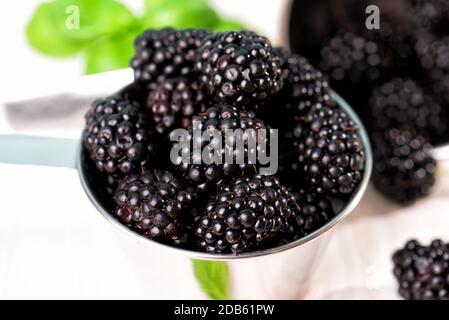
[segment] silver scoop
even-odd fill
[[[350,199],[333,219],[319,229],[301,239],[278,247],[239,254],[215,254],[189,250],[174,247],[151,240],[135,232],[121,223],[106,207],[98,195],[98,191],[88,177],[88,172],[85,165],[86,159],[82,146],[81,139],[70,139],[26,136],[20,135],[0,135],[0,163],[32,165],[38,165],[73,168],[78,171],[80,180],[86,194],[96,209],[101,214],[113,225],[130,236],[149,244],[155,246],[197,259],[218,260],[230,260],[266,256],[303,246],[326,232],[350,214],[360,201],[368,185],[372,167],[372,153],[366,130],[357,116],[348,104],[337,93],[331,92],[339,106],[345,110],[360,128],[360,134],[366,156],[365,161],[365,168],[362,180]]]

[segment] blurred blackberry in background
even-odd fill
[[[400,296],[408,300],[449,300],[449,245],[440,240],[435,240],[431,242],[430,246],[421,245],[417,240],[412,240],[407,242],[403,248],[395,252],[393,256],[394,270],[394,275],[398,282]]]
[[[365,30],[359,34],[341,30],[331,39],[324,43],[321,52],[319,66],[322,71],[330,77],[330,82],[333,88],[349,100],[360,116],[366,120],[364,106],[373,86],[376,86],[397,76],[422,76],[418,68],[409,67],[419,63],[414,50],[414,39],[400,27],[394,27],[388,23],[383,23],[381,30]]]
[[[420,29],[434,33],[446,33],[449,26],[449,2],[445,0],[407,0],[409,6],[410,14],[415,25]]]
[[[320,68],[325,73],[329,75],[333,81],[348,81],[354,83],[365,81],[369,83],[375,83],[379,81],[383,75],[383,71],[392,67],[393,59],[390,52],[382,45],[373,40],[360,35],[360,36],[353,33],[340,30],[335,37],[331,39],[322,47]]]
[[[304,117],[299,119],[297,125],[292,134],[294,138],[293,146],[299,163],[292,162],[290,170],[296,167],[299,172],[294,174],[305,179],[300,183],[308,188],[310,192],[321,194],[348,195],[353,192],[361,180],[364,168],[365,155],[359,135],[359,129],[344,110],[320,104],[314,104]]]
[[[190,81],[185,78],[174,78],[161,81],[148,95],[147,106],[156,125],[156,129],[159,133],[168,134],[171,130],[179,128],[189,128],[192,124],[192,118],[194,115],[205,111],[210,103],[209,99],[203,93],[196,81]]]
[[[370,112],[373,120],[368,123],[372,130],[384,130],[392,128],[397,128],[406,125],[415,127],[419,133],[423,133],[431,137],[432,141],[439,139],[441,134],[445,131],[447,125],[442,118],[442,106],[430,96],[425,93],[422,87],[412,80],[396,78],[374,89],[371,97],[369,101]]]
[[[436,166],[436,162],[431,153],[431,146],[425,137],[418,134],[412,128],[398,129],[395,128],[384,131],[379,131],[372,134],[372,140],[374,152],[374,162],[372,180],[376,188],[387,197],[396,202],[403,205],[407,205],[430,194],[431,189],[435,182]]]
[[[138,104],[132,102],[126,101],[119,97],[112,96],[105,99],[101,99],[94,102],[86,115],[86,127],[83,134],[83,140],[85,148],[99,171],[107,175],[107,183],[112,189],[118,178],[134,173],[138,173],[144,167],[148,165],[154,165],[156,162],[155,154],[158,143],[158,139],[151,129],[149,121]]]
[[[233,130],[238,129],[254,129],[254,138],[259,144],[263,138],[260,130],[265,128],[264,122],[256,118],[252,112],[240,111],[235,107],[226,105],[216,107],[210,107],[205,113],[194,116],[194,126],[190,130],[190,135],[180,139],[190,144],[190,163],[182,161],[182,156],[178,158],[177,170],[187,181],[198,188],[203,191],[211,191],[228,179],[241,176],[248,173],[253,174],[257,172],[257,157],[252,164],[246,155],[251,154],[257,156],[257,149],[251,149],[246,139],[244,142],[244,155],[240,154],[241,150],[238,148],[232,151],[233,163],[225,163],[225,147],[219,156],[223,163],[219,164],[214,163],[208,164],[201,157],[204,151],[196,154],[192,147],[195,137],[192,130],[196,129],[202,133],[209,134],[210,141],[196,141],[201,143],[201,150],[211,143],[215,146],[219,144],[220,148],[225,144],[225,135],[222,140],[214,138],[214,130],[220,133],[224,133],[224,130],[229,129]],[[236,161],[241,155],[244,160],[244,164],[236,164]],[[212,150],[210,154],[213,158]],[[250,137],[246,135],[245,138]]]
[[[433,91],[437,94],[441,94],[449,96],[449,36],[436,39],[435,37],[428,35],[422,35],[416,45],[416,50],[422,66],[426,71],[431,80],[431,86]]]
[[[186,226],[189,222],[189,211],[195,198],[194,192],[190,189],[183,186],[180,182],[172,173],[155,170],[150,172],[148,171],[138,175],[130,175],[120,182],[114,196],[116,207],[115,213],[118,218],[133,229],[148,238],[170,243],[176,245],[183,245],[188,239],[188,235]]]
[[[200,75],[199,78],[206,91],[223,102],[236,106],[244,106],[252,102],[266,99],[279,91],[281,87],[281,76],[280,59],[273,50],[268,39],[249,31],[231,31],[216,34],[207,38],[198,50],[196,69]]]
[[[171,28],[167,28],[160,30],[149,29],[136,38],[134,43],[135,49],[135,55],[131,62],[131,67],[134,69],[135,81],[146,84],[150,88],[154,88],[156,83],[169,78],[191,75],[193,70],[196,56],[196,51],[201,43],[211,32],[200,29],[175,30]]]
[[[293,232],[293,224],[297,216],[301,214],[301,208],[287,188],[281,185],[278,179],[273,176],[261,176],[257,175],[234,180],[223,186],[222,190],[208,203],[203,213],[196,220],[196,229],[195,234],[201,248],[207,252],[222,253],[239,253],[262,248],[272,240]]]

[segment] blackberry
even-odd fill
[[[147,84],[152,89],[157,82],[169,78],[192,75],[196,55],[196,51],[201,42],[210,34],[207,30],[195,29],[176,30],[171,28],[166,28],[161,30],[156,30],[150,29],[146,31],[136,39],[134,43],[135,49],[135,55],[131,62],[131,66],[134,70],[135,80],[139,82]]]
[[[257,169],[257,162],[250,163],[249,159],[245,156],[250,154],[255,155],[257,150],[252,148],[245,139],[243,146],[245,154],[240,155],[241,150],[237,149],[233,151],[232,156],[233,163],[226,162],[225,153],[225,148],[222,149],[222,153],[219,154],[221,160],[223,160],[223,164],[217,164],[213,162],[209,164],[202,161],[201,157],[203,152],[196,154],[193,147],[190,150],[190,161],[182,161],[181,156],[177,159],[177,171],[192,184],[204,191],[214,189],[214,186],[221,184],[230,178],[239,177],[245,174],[255,173]],[[223,134],[226,129],[240,129],[244,131],[247,129],[254,129],[253,132],[248,132],[245,134],[253,134],[259,143],[261,138],[261,129],[265,128],[264,122],[256,118],[252,112],[239,111],[236,107],[225,105],[222,106],[209,108],[205,113],[195,116],[194,126],[189,131],[190,133],[188,137],[183,137],[181,140],[191,146],[195,139],[193,129],[197,129],[201,133],[206,134],[210,133],[211,141],[200,140],[195,142],[201,142],[201,150],[211,143],[215,144],[219,143],[221,148],[225,139],[222,141],[216,141],[213,135],[214,129]],[[241,164],[237,164],[237,160],[242,156],[245,163]]]
[[[120,182],[114,195],[114,199],[116,204],[115,214],[122,222],[146,237],[152,239],[178,245],[185,244],[188,239],[188,233],[186,227],[189,221],[189,211],[195,198],[194,192],[183,186],[179,180],[172,173],[155,170],[144,172],[138,175],[130,175]]]
[[[328,82],[321,72],[312,66],[307,59],[299,55],[291,53],[281,48],[275,48],[275,53],[281,57],[282,79],[283,86],[281,90],[267,102],[265,106],[258,111],[264,121],[269,121],[270,125],[279,130],[283,131],[284,128],[293,126],[294,119],[302,115],[313,103],[334,104],[334,100],[330,96],[330,87]],[[281,131],[281,138],[283,136]]]
[[[281,58],[282,78],[283,86],[277,97],[284,98],[285,106],[289,109],[295,108],[302,103],[308,102],[313,103],[325,103],[330,100],[329,94],[330,92],[330,86],[325,76],[317,69],[304,57],[296,54],[292,54],[287,51],[280,48],[276,48],[275,51]]]
[[[280,58],[274,52],[268,39],[248,31],[231,31],[216,34],[207,38],[198,50],[196,69],[200,75],[199,80],[208,93],[225,103],[237,106],[243,106],[252,101],[261,101],[271,96],[281,89],[281,77]]]
[[[189,128],[192,124],[192,118],[194,115],[205,111],[210,103],[207,98],[199,87],[197,81],[190,81],[185,78],[166,79],[156,86],[156,88],[149,93],[147,101],[147,108],[149,109],[155,123],[158,132],[166,134],[172,130],[178,128]]]
[[[416,44],[416,50],[422,66],[427,72],[431,81],[431,86],[434,93],[447,95],[449,92],[449,36],[437,39],[431,36],[422,36]]]
[[[369,101],[370,110],[373,121],[369,122],[373,130],[383,130],[400,127],[406,125],[415,127],[418,131],[438,138],[444,131],[446,124],[441,120],[442,112],[442,106],[430,96],[425,93],[422,87],[412,80],[396,78],[391,81],[384,84],[378,88],[374,89],[371,97]]]
[[[324,225],[329,221],[335,216],[335,212],[331,202],[329,199],[321,195],[310,193],[302,189],[297,192],[294,192],[295,198],[297,203],[301,203],[302,207],[302,215],[297,216],[296,223],[296,227],[300,230],[299,235],[306,235],[316,230]]]
[[[395,27],[385,22],[380,30],[366,30],[358,34],[341,30],[332,38],[325,43],[321,50],[321,56],[319,66],[324,73],[329,75],[331,81],[331,85],[336,87],[338,91],[349,96],[353,96],[354,92],[354,84],[359,90],[363,90],[366,95],[370,90],[371,86],[379,84],[390,79],[396,75],[404,75],[415,76],[415,69],[408,66],[418,63],[416,55],[414,51],[414,40],[410,35],[399,27]]]
[[[409,300],[449,300],[449,245],[441,240],[433,240],[429,246],[425,246],[414,240],[409,240],[403,248],[395,252],[392,259],[394,264],[394,268],[393,273],[399,284],[399,293],[402,298]]]
[[[301,209],[291,193],[273,176],[261,176],[257,175],[234,180],[227,184],[222,189],[207,205],[203,212],[196,220],[196,228],[195,235],[201,248],[207,252],[222,253],[232,253],[237,254],[251,250],[263,248],[272,240],[292,232],[292,224],[296,217],[301,213]]]
[[[335,37],[326,42],[321,51],[321,61],[319,65],[321,70],[330,76],[332,81],[347,81],[353,83],[364,81],[371,83],[378,81],[381,77],[384,70],[392,67],[392,58],[388,50],[374,40],[353,33],[340,30]]]
[[[449,3],[444,0],[408,0],[409,10],[411,14],[412,20],[418,28],[427,31],[439,33],[446,31],[449,23]]]
[[[403,205],[407,205],[430,194],[431,189],[435,182],[436,161],[431,154],[431,146],[425,137],[418,134],[410,128],[395,128],[382,132],[376,132],[372,134],[372,138],[374,153],[373,182],[375,187],[387,197],[396,202]]]
[[[302,178],[301,183],[308,186],[310,192],[321,194],[348,195],[353,192],[361,180],[364,167],[365,155],[357,126],[344,110],[320,104],[314,104],[304,117],[298,119],[298,123],[292,133],[293,138],[293,152],[296,157],[296,161],[292,161],[289,169],[291,174]]]
[[[83,134],[83,139],[84,145],[96,167],[99,171],[108,175],[107,180],[109,187],[113,188],[117,180],[122,177],[130,174],[139,172],[146,165],[155,163],[155,154],[157,146],[157,139],[151,128],[150,123],[138,104],[124,100],[119,97],[112,96],[105,99],[101,99],[94,102],[86,115],[86,127]]]

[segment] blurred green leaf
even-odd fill
[[[220,300],[225,300],[229,299],[229,273],[228,266],[226,262],[211,261],[201,260],[194,260],[192,261],[194,273],[197,280],[202,289],[211,299]]]
[[[190,1],[182,0],[144,0],[145,7],[145,11],[146,13],[150,13],[153,11],[157,11],[163,9],[167,7],[182,6],[182,7],[195,6],[209,6],[209,0],[188,0]]]
[[[58,25],[62,24],[63,30],[68,37],[73,39],[92,40],[104,35],[112,34],[122,31],[135,23],[137,18],[134,15],[126,6],[121,3],[114,0],[56,0],[62,7],[66,8],[69,6],[76,6],[79,8],[80,24],[79,29],[71,29],[66,27],[67,14],[65,10],[58,9],[56,14],[58,21]],[[62,19],[59,15],[62,11],[63,14]]]
[[[91,74],[115,70],[128,67],[134,52],[133,45],[134,38],[135,38],[141,30],[133,29],[130,33],[109,37],[101,38],[93,42],[87,49],[85,55],[85,74]]]
[[[221,32],[235,30],[240,30],[245,29],[245,26],[243,25],[239,22],[235,20],[221,19],[223,20],[218,21],[213,27],[213,31],[216,32]]]
[[[189,1],[181,0],[169,0],[163,3],[158,0],[159,5],[155,5],[152,9],[147,12],[143,20],[143,24],[145,28],[152,28],[157,29],[166,27],[181,28],[204,28],[211,29],[219,20],[217,13],[211,8],[205,0],[193,0]]]
[[[128,8],[122,4],[114,0],[56,0],[48,3],[43,3],[38,7],[29,24],[27,30],[28,38],[33,47],[45,54],[59,56],[72,54],[78,52],[86,46],[89,42],[106,35],[116,33],[123,30],[136,23],[136,18]]]
[[[33,48],[46,55],[60,57],[70,56],[76,54],[82,50],[86,43],[81,41],[74,41],[73,39],[69,39],[55,26],[51,8],[54,4],[50,3],[44,3],[39,6],[27,26],[26,33],[28,41]]]

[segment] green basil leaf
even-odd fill
[[[182,29],[185,28],[204,28],[211,29],[219,20],[217,13],[203,1],[198,0],[188,1],[183,1],[184,5],[178,5],[176,0],[173,0],[166,3],[165,5],[157,7],[146,14],[143,20],[144,27],[158,29],[166,27],[170,27]]]
[[[55,0],[55,1],[44,3],[38,6],[27,28],[27,34],[30,44],[36,49],[44,54],[58,56],[67,56],[77,53],[87,46],[90,42],[102,36],[113,34],[125,30],[137,22],[137,18],[124,5],[114,0]]]
[[[85,73],[90,74],[115,70],[128,67],[131,59],[134,53],[133,44],[134,39],[138,34],[140,30],[133,29],[128,33],[99,39],[95,41],[86,49],[85,56]]]
[[[131,11],[123,4],[114,0],[56,0],[57,5],[54,9],[55,22],[62,30],[62,31],[68,38],[76,40],[91,41],[101,36],[113,34],[120,32],[134,24],[137,19]],[[70,13],[67,13],[67,8],[78,8],[79,12],[79,28],[73,28],[67,27],[67,20]]]
[[[187,1],[183,0],[144,0],[145,10],[146,13],[150,13],[154,11],[163,10],[165,6],[166,7],[180,6],[185,7],[202,5],[204,6],[208,6],[209,0],[191,0]]]
[[[222,32],[227,31],[240,30],[245,29],[245,26],[244,26],[239,22],[235,20],[221,19],[221,20],[217,22],[218,23],[214,25],[212,29],[215,32]]]
[[[36,50],[46,55],[60,57],[70,56],[78,53],[85,47],[86,43],[82,41],[75,41],[66,37],[55,25],[51,9],[53,5],[52,3],[44,3],[39,5],[27,26],[26,34],[29,44]]]
[[[199,284],[202,289],[211,299],[218,300],[225,300],[229,299],[229,273],[228,266],[226,262],[211,261],[199,260],[192,260],[194,274]]]

